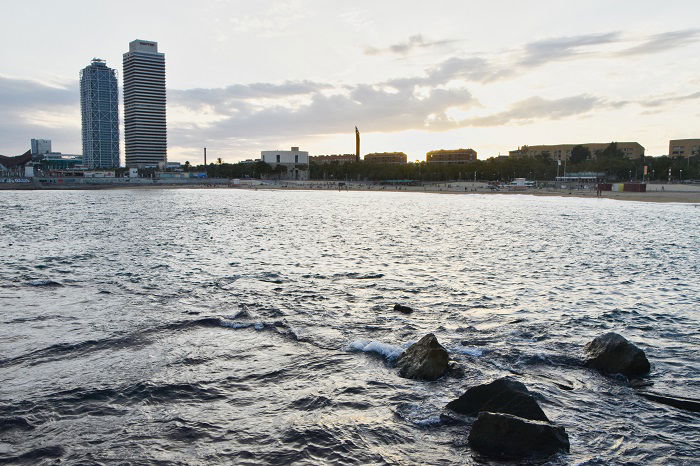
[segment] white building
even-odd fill
[[[280,165],[287,167],[287,172],[280,175],[280,179],[297,180],[308,180],[309,172],[308,166],[309,162],[309,153],[306,151],[300,151],[298,147],[292,147],[289,151],[282,150],[266,151],[261,151],[261,161],[270,165],[274,168]]]
[[[32,155],[36,155],[48,153],[52,153],[51,144],[51,140],[43,139],[31,139],[31,151]]]

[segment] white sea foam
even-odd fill
[[[448,350],[452,353],[462,354],[475,357],[481,357],[484,353],[484,349],[480,348],[457,347],[459,348],[451,348]]]
[[[381,355],[389,360],[393,360],[399,357],[404,352],[404,346],[394,345],[384,343],[376,341],[362,340],[355,340],[348,345],[350,350],[368,352],[373,352]]]

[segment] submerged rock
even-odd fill
[[[545,422],[528,420],[508,414],[487,412],[481,412],[472,427],[468,439],[469,445],[473,450],[486,455],[503,459],[508,459],[549,456],[560,451],[569,452],[569,440],[564,428]]]
[[[393,309],[396,311],[406,314],[409,314],[413,312],[413,309],[410,307],[399,304],[395,304]]]
[[[533,396],[524,384],[508,377],[504,377],[487,384],[470,387],[463,395],[447,404],[446,408],[459,413],[472,416],[477,416],[479,412],[486,411],[511,414],[522,418],[540,421],[548,421],[547,417]]]
[[[611,332],[597,337],[585,346],[586,357],[585,366],[596,369],[608,373],[619,373],[628,376],[638,376],[648,374],[650,370],[650,364],[643,350],[642,350],[617,333]]]
[[[397,366],[399,369],[399,375],[406,378],[431,381],[439,378],[445,373],[448,367],[449,357],[447,351],[439,343],[436,337],[432,333],[423,337],[416,343],[410,346],[397,360]]]

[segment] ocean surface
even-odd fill
[[[131,464],[293,463],[302,464],[479,464],[484,461],[467,447],[468,425],[441,422],[442,407],[470,386],[509,375],[527,384],[552,422],[566,427],[572,452],[552,457],[551,464],[603,465],[696,464],[700,461],[700,415],[644,399],[624,379],[604,376],[581,366],[584,344],[603,332],[616,331],[645,349],[652,364],[649,389],[668,395],[700,398],[700,208],[687,204],[664,204],[517,195],[451,195],[408,193],[153,189],[137,190],[0,192],[0,463]],[[403,349],[431,331],[464,368],[464,377],[422,382],[400,378],[392,363]],[[392,311],[395,302],[415,308],[410,316]]]

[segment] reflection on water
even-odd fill
[[[584,464],[693,462],[700,440],[698,415],[640,398],[624,383],[580,367],[582,345],[602,332],[617,331],[644,348],[652,363],[653,390],[666,394],[699,397],[697,297],[700,293],[700,210],[687,205],[620,202],[608,200],[514,196],[212,190],[117,190],[113,191],[2,192],[0,231],[5,244],[0,260],[0,460],[31,463],[56,457],[68,462],[159,461],[176,463],[243,462],[475,463],[466,441],[468,426],[440,423],[440,409],[468,386],[514,374],[536,393],[549,418],[565,427],[571,439],[571,454],[557,457],[554,462]],[[398,378],[391,361],[426,332],[433,332],[465,369],[465,376],[426,383]],[[415,308],[410,316],[392,311],[396,302]]]

